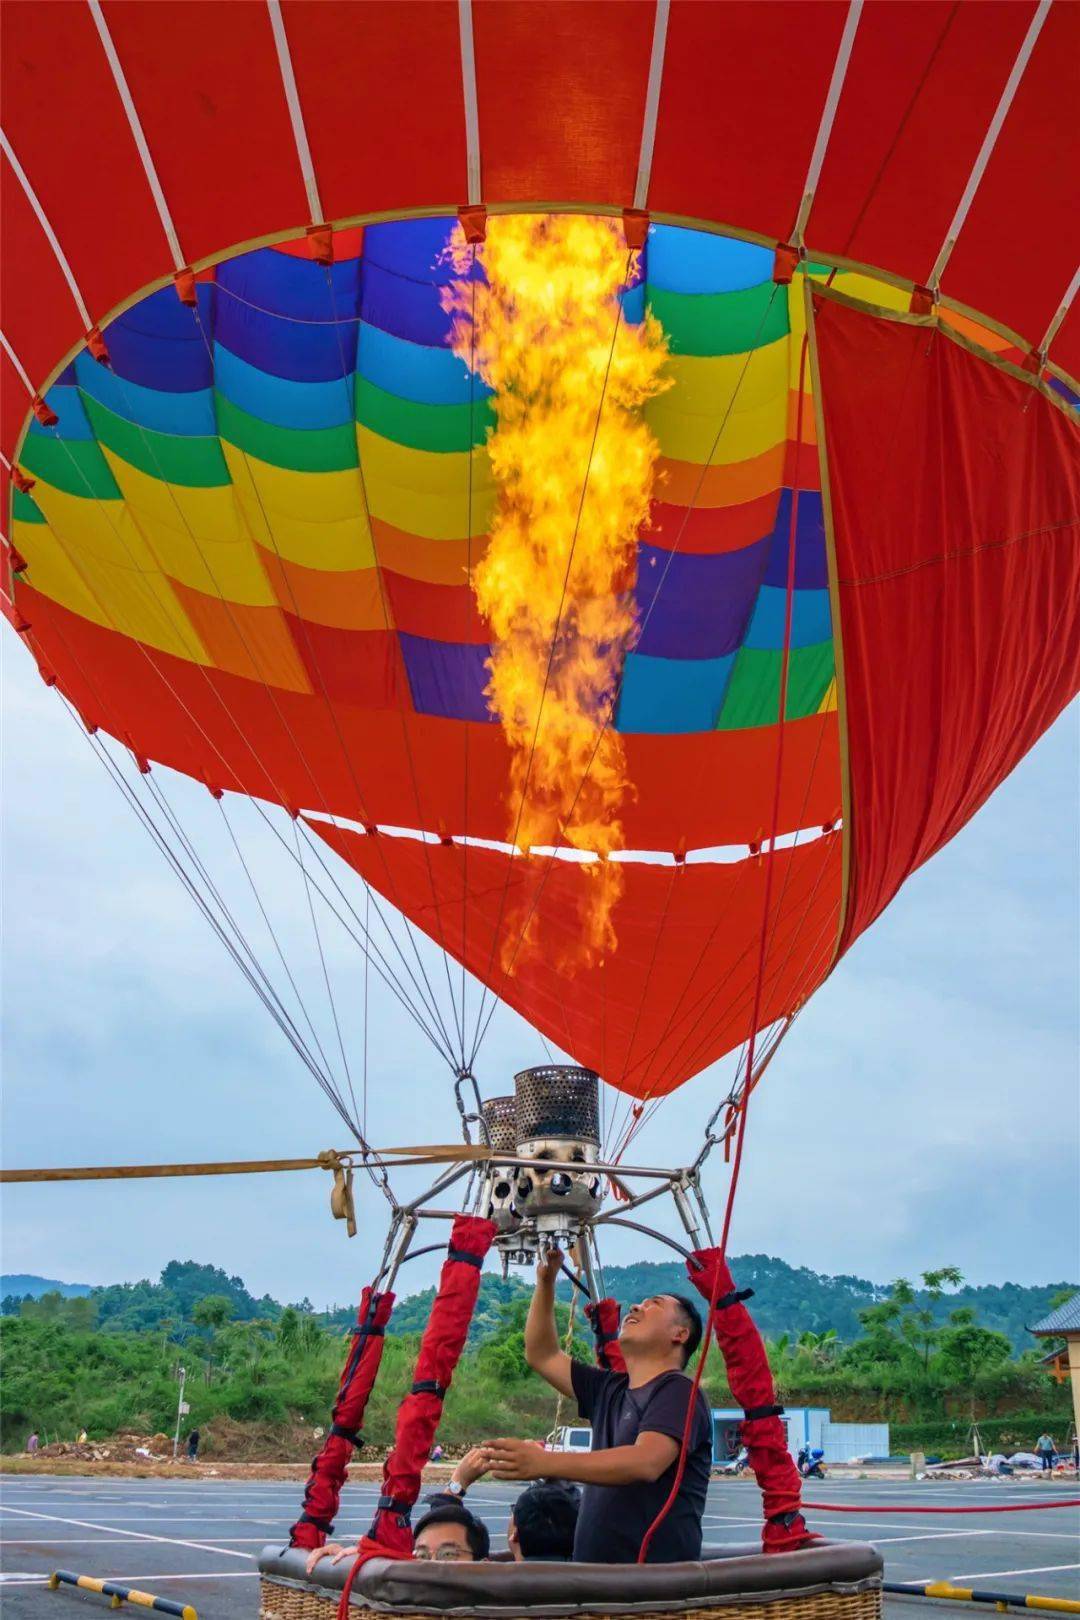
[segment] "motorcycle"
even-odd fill
[[[797,1465],[800,1475],[804,1478],[811,1478],[824,1479],[826,1474],[823,1449],[819,1447],[812,1448],[808,1445],[804,1445],[800,1450],[797,1457]]]

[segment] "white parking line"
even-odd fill
[[[874,1537],[874,1543],[883,1547],[891,1546],[897,1543],[917,1541],[960,1538],[993,1535],[993,1531],[987,1529],[979,1530],[950,1531],[883,1537]]]
[[[84,1545],[96,1546],[113,1545],[127,1545],[126,1540],[122,1539],[123,1534],[114,1537],[102,1536],[75,1538],[65,1537],[61,1538],[53,1537],[26,1538],[20,1537],[0,1538],[0,1547],[7,1546],[31,1547],[35,1546]],[[213,1537],[203,1538],[206,1546],[224,1543],[230,1545],[251,1544],[265,1545],[270,1538],[260,1536],[256,1537]]]
[[[215,1552],[219,1555],[250,1560],[251,1555],[232,1551],[223,1547],[219,1549],[202,1542],[150,1534],[146,1532],[120,1531],[121,1536],[138,1540],[168,1544]],[[45,1520],[93,1530],[112,1531],[117,1527],[111,1525],[107,1525],[23,1509],[9,1509],[7,1510],[35,1520]]]
[[[247,1571],[239,1572],[231,1571],[195,1572],[179,1574],[125,1574],[104,1578],[116,1580],[120,1585],[143,1581],[153,1583],[168,1581],[223,1580],[227,1579],[258,1578],[258,1571]],[[38,1572],[7,1572],[0,1575],[0,1584],[43,1584],[48,1580],[48,1576]]]
[[[1080,1570],[1080,1563],[1052,1566],[1038,1566],[1024,1569],[994,1570],[953,1575],[948,1578],[953,1582],[973,1580],[984,1578],[999,1578],[1005,1576],[1022,1575],[1073,1570]]]

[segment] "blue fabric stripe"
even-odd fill
[[[792,600],[791,646],[800,648],[830,641],[832,632],[829,594],[827,590],[795,590]],[[764,585],[759,595],[744,642],[745,647],[762,650],[780,650],[784,645],[787,591]]]
[[[655,657],[686,660],[717,659],[735,652],[742,642],[767,563],[771,535],[740,550],[710,555],[670,552],[639,543],[636,591],[639,619],[643,627],[636,651]]]
[[[58,424],[51,428],[46,428],[31,414],[28,430],[29,434],[54,438],[58,435],[64,439],[74,441],[93,441],[94,434],[82,404],[77,388],[57,383],[50,389],[45,397],[46,404],[54,411],[59,419]],[[93,360],[88,363],[100,370],[105,369]]]
[[[628,325],[638,325],[644,320],[646,301],[646,284],[642,282],[635,286],[630,286],[622,296],[623,317]]]
[[[450,344],[451,318],[441,307],[436,289],[430,284],[406,279],[364,259],[362,313],[366,322],[398,338],[433,348],[446,348]]]
[[[678,227],[657,224],[650,227],[647,246],[647,278],[650,284],[678,294],[702,294],[735,291],[758,285],[771,279],[774,255],[767,248],[717,235]]]
[[[215,338],[234,355],[265,374],[303,383],[331,382],[354,368],[358,321],[353,317],[344,318],[338,323],[329,322],[292,323],[277,314],[268,314],[236,299],[219,288]]]
[[[828,573],[822,498],[820,491],[800,489],[798,505],[796,531],[795,585],[798,590],[828,589]],[[784,488],[780,492],[764,583],[786,591],[792,498],[792,490]]]
[[[218,388],[232,403],[258,419],[286,429],[315,430],[344,425],[354,419],[352,377],[345,381],[339,376],[330,381],[303,382],[272,376],[234,354],[219,342],[215,346],[215,375]]]
[[[184,392],[167,392],[122,378],[83,352],[75,359],[76,375],[80,386],[87,395],[120,417],[155,431],[185,436],[209,436],[217,433],[211,388]]]
[[[616,727],[621,732],[670,734],[714,730],[717,724],[736,654],[716,659],[694,660],[659,658],[632,652],[626,657]]]
[[[197,283],[198,320],[194,310],[180,301],[174,287],[167,286],[151,294],[113,321],[104,333],[113,369],[119,376],[159,392],[191,392],[212,386],[212,362],[206,346],[213,333],[217,291],[212,283]]]
[[[387,392],[416,403],[433,405],[468,404],[470,396],[468,367],[446,347],[434,348],[407,341],[366,322],[361,326],[358,353],[358,369],[362,377]],[[477,403],[491,395],[492,391],[478,375],[474,380],[472,398]]]
[[[398,631],[399,640],[416,711],[452,719],[495,722],[496,718],[489,708],[484,693],[490,677],[484,663],[490,656],[490,647],[480,645],[442,642]]]
[[[267,248],[246,253],[219,266],[216,277],[218,287],[233,295],[229,302],[241,298],[263,311],[300,322],[346,322],[359,313],[360,281],[359,260],[351,259],[326,267],[308,259],[282,254]]]
[[[444,257],[457,221],[453,216],[437,216],[379,223],[365,227],[364,246],[364,259],[367,265],[434,285],[447,285],[454,279],[454,268]]]

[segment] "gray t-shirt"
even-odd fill
[[[575,1360],[571,1365],[573,1388],[581,1417],[592,1421],[594,1451],[634,1444],[641,1432],[657,1432],[681,1443],[692,1383],[685,1374],[671,1370],[631,1390],[627,1376],[591,1367]],[[642,1540],[670,1494],[678,1459],[657,1480],[616,1486],[584,1485],[574,1544],[574,1562],[635,1563]],[[694,1560],[700,1556],[702,1537],[701,1525],[711,1465],[711,1423],[707,1404],[699,1389],[684,1473],[679,1494],[650,1544],[648,1563]]]

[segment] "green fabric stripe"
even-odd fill
[[[19,462],[26,471],[38,477],[60,491],[86,498],[119,499],[120,492],[104,457],[96,442],[89,440],[60,440],[50,435],[26,434]]]
[[[98,441],[133,467],[166,483],[194,487],[215,487],[231,482],[217,438],[166,434],[132,423],[109,410],[80,389],[84,407]]]
[[[652,285],[646,287],[648,305],[662,325],[673,354],[708,356],[742,353],[769,344],[789,332],[787,291],[767,282],[751,288],[719,294],[680,295]]]
[[[356,380],[356,416],[362,425],[381,436],[411,448],[433,452],[465,452],[470,446],[470,407],[467,402],[459,405],[436,405],[420,403],[389,394],[358,374]],[[472,445],[483,445],[488,429],[495,426],[495,415],[489,398],[476,399],[472,407]]]
[[[776,724],[779,705],[779,685],[782,657],[781,650],[743,648],[738,653],[718,723],[718,729],[739,729]],[[786,719],[802,718],[817,711],[835,672],[832,640],[808,647],[790,649]]]
[[[13,500],[12,513],[13,521],[19,521],[37,524],[44,524],[46,520],[43,513],[38,508],[29,494],[15,489],[13,493]]]
[[[255,458],[281,468],[302,472],[334,472],[356,467],[358,458],[355,429],[351,422],[328,428],[307,430],[287,428],[265,422],[243,410],[216,390],[215,405],[219,433],[222,438]]]

